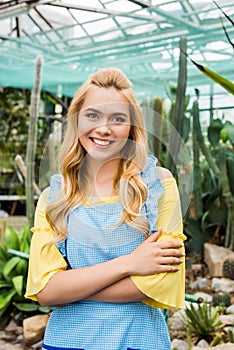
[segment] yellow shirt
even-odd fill
[[[35,216],[35,224],[32,230],[33,234],[31,243],[27,287],[25,297],[37,301],[36,294],[43,289],[50,279],[56,272],[67,270],[67,264],[55,244],[49,247],[44,245],[54,238],[54,234],[45,217],[45,209],[48,204],[49,187],[43,191],[38,201]],[[154,307],[169,308],[179,308],[184,307],[184,298],[185,290],[184,286],[185,276],[185,267],[183,262],[178,272],[168,273],[161,273],[145,276],[130,276],[133,282],[139,290],[150,298],[142,302]],[[162,183],[164,187],[164,194],[159,198],[158,209],[158,214],[157,227],[161,227],[163,232],[158,241],[169,240],[185,241],[186,237],[183,234],[182,220],[178,190],[174,178],[168,178]],[[112,201],[116,201],[115,196]]]

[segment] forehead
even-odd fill
[[[106,111],[115,109],[129,111],[129,103],[126,97],[119,91],[113,87],[107,88],[98,87],[94,87],[90,89],[86,95],[84,102],[81,108],[81,110],[88,109],[86,108],[93,107],[100,107],[97,109],[103,109]]]

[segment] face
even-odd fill
[[[122,95],[119,91],[112,87],[110,88],[103,88],[94,87],[87,94],[78,117],[78,132],[80,143],[92,159],[101,160],[105,161],[119,156],[121,150],[126,143],[129,136],[130,128],[130,118],[129,103],[126,97]]]

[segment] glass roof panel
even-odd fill
[[[106,18],[108,19],[104,19],[90,23],[83,24],[83,28],[87,31],[89,35],[95,35],[102,32],[103,30],[103,28],[109,28],[109,30],[115,29],[118,28],[115,22],[110,18]]]
[[[39,5],[37,8],[39,12],[44,18],[44,19],[48,21],[54,29],[59,28],[62,26],[68,26],[77,23],[74,18],[70,15],[69,11],[65,9],[64,8],[46,5]]]
[[[90,22],[104,18],[108,17],[107,16],[106,14],[89,11],[82,10],[82,11],[75,9],[70,9],[70,11],[80,24]]]
[[[159,8],[165,11],[172,12],[176,14],[177,13],[181,13],[182,8],[181,5],[178,1],[171,1],[173,2],[169,2],[165,4],[162,4]]]
[[[70,40],[79,39],[87,36],[87,34],[81,26],[76,25],[74,26],[70,26],[64,27],[61,29],[57,30],[57,31],[64,39],[65,40]]]
[[[23,29],[24,31],[22,34],[22,36],[32,35],[36,33],[40,32],[40,28],[36,25],[31,16],[29,16],[25,14],[23,14],[23,15],[19,17],[19,20],[20,24],[24,24],[23,25],[22,31]],[[12,19],[15,23],[15,19],[12,18]],[[16,34],[17,34],[16,30],[15,33]]]
[[[128,12],[141,9],[141,6],[140,6],[133,2],[125,0],[117,0],[115,1],[109,2],[109,3],[107,2],[105,7],[114,10],[124,12]]]
[[[33,82],[35,58],[41,53],[44,59],[42,87],[52,92],[58,92],[58,86],[62,86],[64,94],[73,95],[77,88],[92,72],[101,67],[108,65],[116,66],[123,70],[133,82],[138,95],[142,97],[158,94],[164,95],[164,83],[168,81],[177,82],[179,54],[179,40],[180,36],[186,36],[189,57],[234,81],[233,58],[233,50],[222,28],[221,17],[232,41],[234,37],[234,28],[213,1],[193,0],[93,0],[85,1],[79,0],[0,0],[0,85],[32,88]],[[211,88],[212,84],[188,59],[188,88],[207,85]],[[233,0],[218,0],[219,5],[233,20],[234,14]]]
[[[126,17],[116,16],[115,18],[116,22],[120,24],[120,25],[129,24],[127,23],[131,22],[131,18]]]
[[[135,27],[128,29],[126,29],[126,33],[129,34],[133,35],[149,32],[155,31],[157,28],[155,24],[153,23],[151,24],[147,24]]]
[[[118,30],[114,31],[109,32],[111,33],[102,34],[104,35],[95,36],[94,40],[95,42],[99,42],[108,40],[112,40],[122,37],[123,35],[122,31]]]

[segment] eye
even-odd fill
[[[112,122],[117,123],[126,123],[126,118],[122,116],[114,116],[116,117],[112,118]]]
[[[86,114],[86,117],[90,119],[94,119],[98,118],[98,115],[95,113],[90,113]]]

